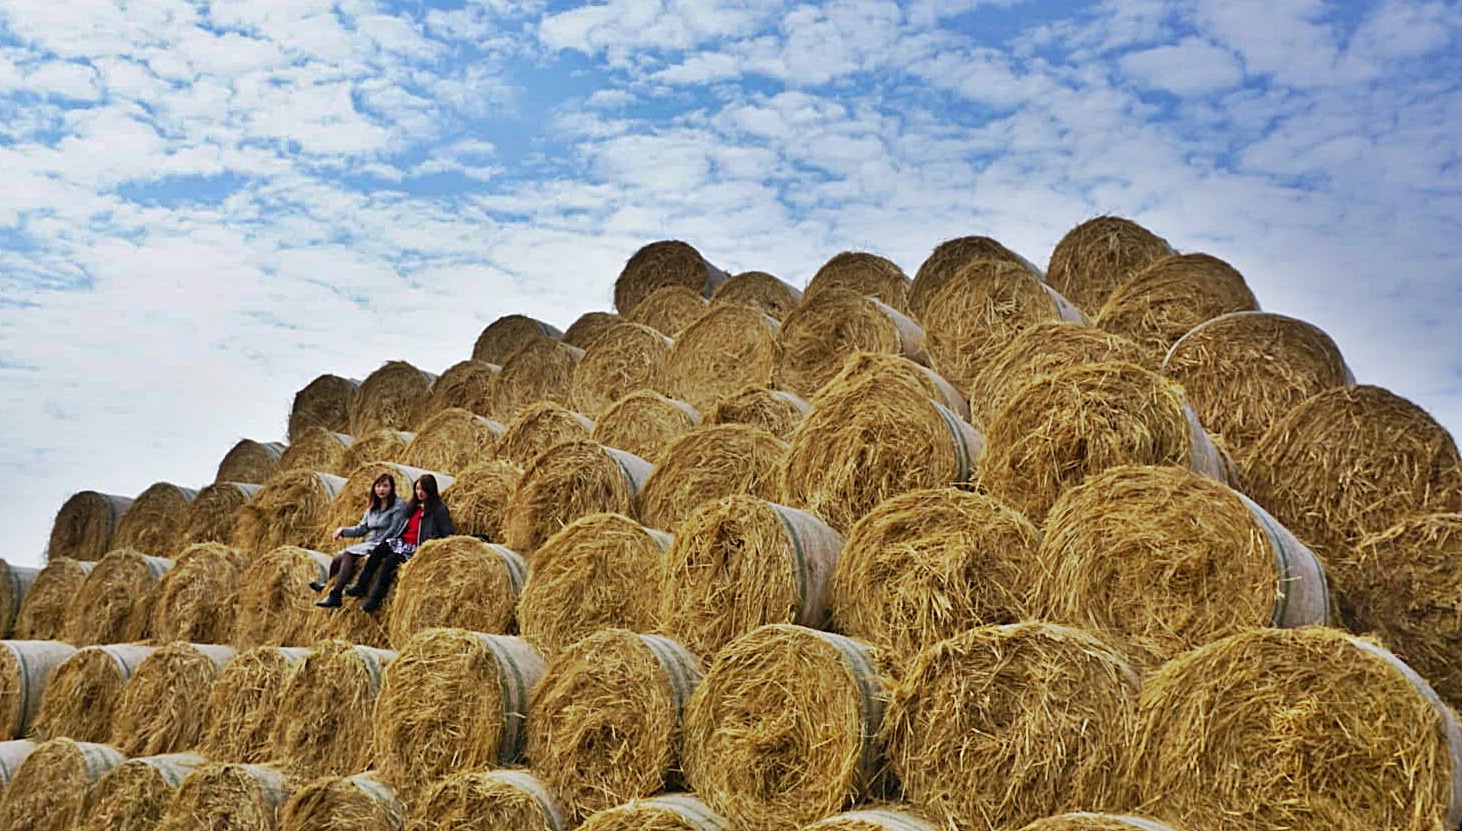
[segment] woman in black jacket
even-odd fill
[[[345,591],[347,595],[357,597],[369,595],[360,607],[367,613],[377,611],[390,589],[397,569],[413,555],[419,546],[430,540],[452,536],[455,531],[447,506],[440,498],[436,478],[430,474],[424,474],[415,482],[413,499],[407,504],[405,526],[399,535],[385,539],[371,551],[357,583]]]

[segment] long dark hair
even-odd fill
[[[415,482],[425,491],[427,498],[424,507],[429,507],[440,501],[438,483],[433,474],[424,474]],[[412,498],[408,504],[407,515],[413,514],[420,505],[420,501],[417,497],[415,484],[412,490]]]
[[[371,510],[379,512],[388,509],[394,505],[397,499],[394,477],[387,473],[383,473],[374,480],[371,487]],[[376,495],[375,487],[384,481],[390,485],[389,493],[383,500]]]

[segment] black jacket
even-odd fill
[[[419,527],[417,545],[420,546],[428,541],[454,535],[455,529],[447,507],[443,500],[436,498],[424,512]],[[403,516],[407,521],[415,511],[416,505],[414,499]],[[406,522],[402,522],[401,528],[394,536],[400,536],[404,531]]]

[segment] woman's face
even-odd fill
[[[392,489],[390,483],[386,481],[379,481],[374,486],[374,493],[379,499],[384,499],[390,495]]]
[[[418,502],[425,502],[427,499],[427,494],[423,484],[417,482],[415,486],[415,495]]]

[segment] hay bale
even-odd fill
[[[837,289],[850,291],[859,296],[873,297],[902,314],[908,314],[908,294],[911,284],[910,278],[892,261],[873,253],[845,251],[835,255],[820,267],[806,287],[803,299],[804,304],[821,292]]]
[[[262,489],[261,485],[232,482],[217,482],[203,488],[188,505],[175,550],[180,551],[192,545],[206,543],[227,543],[233,539],[236,513]]]
[[[670,793],[648,799],[636,800],[592,815],[580,827],[580,831],[733,831],[732,824],[717,814],[698,798],[690,793]]]
[[[807,413],[809,406],[807,402],[793,393],[761,387],[753,386],[743,388],[722,399],[711,414],[710,424],[726,424],[739,423],[761,428],[784,440],[788,439],[795,428]]]
[[[573,411],[553,402],[540,402],[526,408],[502,431],[494,451],[497,457],[521,469],[529,465],[538,454],[564,441],[588,439],[596,424],[581,413]]]
[[[828,600],[836,630],[874,645],[894,663],[944,639],[980,625],[1012,623],[1028,618],[1025,594],[1030,581],[1030,563],[1041,540],[1041,532],[1020,514],[987,496],[949,488],[915,490],[881,502],[851,528],[833,573]]]
[[[362,466],[374,462],[404,462],[407,450],[416,437],[415,433],[383,428],[357,439],[346,452],[344,463],[346,478]]]
[[[10,741],[0,741],[0,795],[4,791],[20,766],[36,747],[37,743],[30,740],[14,740]]]
[[[794,623],[820,628],[828,623],[827,590],[843,541],[840,535],[811,514],[744,495],[736,495],[700,505],[684,522],[665,557],[659,585],[661,629],[707,661],[731,641],[765,624]]]
[[[953,412],[962,419],[968,420],[969,411],[966,397],[938,373],[907,358],[901,356],[867,352],[857,352],[850,356],[844,363],[836,376],[823,387],[809,402],[809,408],[815,407],[824,394],[835,395],[836,391],[854,381],[862,382],[880,378],[890,377],[912,382],[923,389],[925,396]]]
[[[427,541],[400,570],[388,621],[389,643],[400,650],[415,633],[430,628],[448,626],[484,633],[505,634],[512,632],[516,603],[525,583],[527,568],[521,557],[505,547],[484,542],[472,537],[461,535]]]
[[[393,789],[373,771],[350,776],[329,776],[314,780],[297,790],[283,806],[280,817],[280,831],[400,831],[403,823],[404,808]]]
[[[774,377],[774,385],[806,397],[813,395],[835,376],[849,357],[858,352],[871,352],[906,356],[917,363],[928,363],[923,348],[924,332],[917,324],[881,301],[841,289],[827,289],[816,294],[809,293],[802,302],[782,323],[779,340],[782,351]]]
[[[22,605],[40,573],[38,569],[15,565],[0,558],[0,636],[7,638],[12,636],[15,631]]]
[[[501,424],[460,408],[452,408],[437,413],[421,425],[413,439],[402,454],[401,461],[405,464],[426,470],[437,470],[453,474],[473,464],[492,458],[499,437],[507,429]]]
[[[1136,816],[1082,812],[1075,812],[1038,820],[1026,826],[1020,831],[1179,831],[1168,825],[1154,820]]]
[[[86,806],[78,823],[74,828],[78,831],[153,831],[161,821],[166,808],[183,780],[207,761],[201,756],[191,752],[134,758],[118,764],[92,786],[86,798]]]
[[[428,629],[411,638],[388,669],[374,716],[373,745],[379,773],[409,800],[417,798],[434,781],[460,769],[508,766],[520,759],[523,748],[530,693],[544,673],[543,659],[521,638],[451,629]]]
[[[909,800],[942,826],[961,829],[1007,829],[1078,807],[1097,810],[1124,809],[1127,792],[1119,771],[1139,691],[1138,677],[1118,652],[1092,634],[1042,621],[972,629],[921,651],[894,690],[885,721],[888,758]]]
[[[1224,475],[1216,450],[1183,398],[1180,386],[1132,363],[1082,364],[1039,377],[1011,396],[990,424],[985,451],[979,461],[979,481],[982,489],[1040,523],[1060,495],[1096,473],[1121,465],[1169,465],[1188,467],[1218,480]]]
[[[427,417],[452,408],[464,409],[477,414],[486,414],[489,401],[488,396],[493,379],[501,370],[501,365],[470,359],[455,364],[446,370],[433,382],[426,411]]]
[[[585,354],[584,350],[569,346],[556,340],[538,339],[527,344],[504,363],[501,372],[495,377],[489,390],[488,415],[505,422],[515,419],[523,410],[540,401],[551,401],[570,408],[573,373]]]
[[[102,558],[88,574],[69,605],[64,626],[65,640],[77,646],[118,643],[145,637],[148,621],[149,601],[152,590],[172,566],[174,561],[145,555],[126,548],[112,551]]]
[[[419,802],[406,827],[406,831],[557,831],[569,831],[562,812],[542,784],[527,771],[517,770],[469,771],[452,774],[438,781]]]
[[[1114,216],[1099,216],[1081,223],[1064,235],[1053,250],[1045,275],[1045,281],[1087,315],[1095,315],[1114,290],[1155,261],[1176,253],[1166,242],[1134,221]]]
[[[313,609],[309,614],[309,632],[311,642],[334,640],[388,651],[391,647],[387,626],[396,598],[396,592],[391,592],[375,613],[367,613],[356,603],[346,604],[343,608],[327,609]]]
[[[744,306],[757,310],[778,321],[782,321],[801,300],[803,292],[771,274],[761,271],[747,271],[735,275],[717,287],[711,297],[711,305],[715,307],[733,304]]]
[[[66,558],[81,561],[96,561],[111,549],[111,539],[117,523],[133,502],[131,498],[92,491],[81,491],[70,496],[59,510],[53,522],[46,553],[47,561]]]
[[[709,304],[705,297],[696,292],[681,286],[664,286],[654,291],[624,317],[628,323],[643,325],[670,338],[676,338],[707,311]]]
[[[689,513],[703,503],[735,494],[745,494],[765,499],[775,499],[778,493],[777,472],[789,450],[789,444],[760,428],[739,424],[708,426],[694,431],[678,440],[663,452],[638,497],[638,513],[646,525],[673,533]]]
[[[708,411],[720,401],[746,386],[770,386],[780,359],[778,338],[780,326],[776,319],[752,308],[733,304],[714,307],[682,332],[675,342],[664,368],[662,389],[672,397],[688,402],[702,412]]]
[[[75,647],[54,641],[4,640],[0,642],[0,719],[0,739],[17,739],[27,735],[39,709],[52,672],[76,653]]]
[[[570,399],[578,410],[592,417],[598,416],[626,394],[643,389],[659,389],[662,374],[675,341],[653,328],[637,323],[619,323],[602,332],[585,351],[583,357],[574,368],[570,386]]]
[[[271,754],[268,742],[274,726],[288,677],[295,667],[311,651],[303,648],[260,646],[240,652],[220,670],[209,692],[199,750],[212,760],[246,763],[261,763]]]
[[[138,665],[122,691],[111,727],[111,743],[129,756],[147,756],[191,750],[198,745],[202,732],[207,701],[213,684],[220,671],[237,654],[233,647],[175,642],[156,649]]]
[[[214,483],[235,482],[245,484],[261,485],[273,476],[286,449],[286,445],[279,442],[260,442],[241,438],[219,462]]]
[[[587,350],[599,334],[624,321],[619,315],[612,312],[592,311],[585,313],[575,320],[565,332],[561,339],[565,344]]]
[[[845,809],[870,791],[882,756],[878,736],[887,698],[871,647],[849,638],[792,625],[767,625],[736,639],[719,654],[691,698],[685,714],[683,766],[690,785],[706,804],[744,831],[779,831],[793,829]]]
[[[363,511],[370,503],[373,484],[380,475],[391,475],[395,481],[398,498],[410,500],[415,481],[424,475],[432,475],[436,478],[440,491],[446,491],[455,481],[454,477],[442,472],[421,469],[403,464],[382,461],[363,464],[356,469],[335,498],[329,519],[325,525],[319,543],[332,550],[343,548],[355,541],[351,539],[331,540],[334,528],[352,526],[359,522]]]
[[[1092,476],[1057,499],[1044,524],[1045,535],[1033,561],[1029,617],[1080,627],[1120,645],[1135,665],[1151,669],[1187,650],[1249,627],[1323,625],[1329,621],[1326,575],[1314,554],[1258,505],[1225,485],[1178,467],[1121,466]]]
[[[931,304],[931,300],[957,272],[970,263],[979,260],[1008,262],[1022,266],[1036,279],[1043,280],[1040,269],[991,237],[975,235],[950,239],[938,244],[920,266],[909,288],[908,303],[910,316],[921,322]]]
[[[1140,699],[1129,780],[1138,792],[1140,813],[1195,831],[1254,831],[1283,828],[1299,831],[1358,831],[1384,828],[1408,831],[1457,827],[1462,818],[1462,741],[1455,715],[1409,667],[1375,644],[1324,627],[1295,629],[1253,629],[1182,654],[1146,678]]]
[[[405,361],[388,361],[368,376],[360,385],[350,403],[348,433],[359,439],[381,429],[408,430],[422,420],[429,402],[430,388],[435,379],[434,375],[418,368]]]
[[[314,595],[307,585],[311,582],[327,580],[331,560],[327,555],[295,546],[279,546],[255,558],[240,578],[236,606],[235,626],[231,642],[237,648],[244,649],[255,646],[308,646],[309,622],[312,618]]]
[[[553,656],[569,645],[601,629],[618,627],[637,632],[655,631],[658,621],[661,560],[673,541],[669,535],[646,527],[619,513],[598,513],[577,519],[549,538],[534,555],[516,612],[521,635],[546,656]]]
[[[564,334],[555,327],[533,318],[518,314],[510,314],[496,319],[481,332],[474,344],[472,360],[502,366],[517,352],[526,345],[541,340],[558,340]]]
[[[1204,424],[1221,437],[1240,463],[1244,461],[1265,432],[1307,397],[1355,382],[1335,342],[1319,328],[1301,320],[1272,313],[1242,312],[1217,317],[1195,327],[1171,347],[1162,364],[1162,373],[1181,384]]]
[[[356,440],[352,437],[316,426],[307,428],[292,442],[281,457],[276,473],[276,478],[282,473],[292,471],[319,471],[342,477],[349,475],[348,452]]]
[[[189,504],[197,495],[197,491],[160,481],[145,489],[132,503],[118,521],[112,542],[113,550],[130,548],[154,557],[169,558],[176,553],[180,533],[186,521]]]
[[[507,547],[526,556],[531,555],[549,536],[576,519],[593,513],[606,512],[631,513],[638,493],[650,471],[650,465],[638,456],[589,441],[575,441],[560,444],[539,455],[525,471],[505,510],[503,522]]]
[[[521,469],[512,463],[500,460],[480,462],[461,471],[450,488],[441,489],[441,497],[449,505],[455,528],[459,533],[485,536],[491,539],[503,539],[502,521],[506,506],[522,475]]]
[[[200,829],[223,831],[277,831],[279,813],[293,787],[282,771],[262,765],[223,763],[209,763],[199,768],[184,779],[166,810],[157,831],[196,831]]]
[[[117,749],[103,744],[74,741],[68,738],[59,738],[38,744],[19,766],[0,800],[0,828],[29,831],[71,831],[81,819],[89,790],[107,773],[126,759]]]
[[[592,434],[592,439],[606,446],[618,448],[648,460],[657,461],[668,446],[687,434],[701,424],[702,417],[698,410],[686,402],[676,400],[650,390],[641,390],[625,396],[600,415]]]
[[[935,827],[915,813],[913,807],[901,805],[875,806],[839,814],[806,826],[802,831],[936,831]]]
[[[642,635],[623,629],[606,629],[568,647],[548,665],[533,693],[527,724],[527,751],[531,769],[556,797],[570,823],[575,825],[591,814],[637,798],[648,797],[678,781],[682,713],[701,676],[697,658],[672,640],[654,635]]]
[[[717,286],[729,278],[727,273],[713,266],[690,244],[676,240],[664,240],[645,245],[629,258],[615,282],[614,293],[614,305],[619,314],[628,316],[647,298],[658,289],[667,286],[681,286],[705,297],[711,296]]]
[[[1126,336],[1158,355],[1166,355],[1173,344],[1198,325],[1224,314],[1259,310],[1259,304],[1242,275],[1225,261],[1207,254],[1192,253],[1161,258],[1140,271],[1113,291],[1094,320],[1094,325],[1106,331]]]
[[[158,583],[149,601],[151,622],[149,631],[157,642],[189,641],[194,643],[219,644],[228,643],[234,632],[240,581],[250,564],[250,560],[238,552],[219,543],[204,543],[188,547]]]
[[[299,440],[305,430],[314,427],[319,427],[331,432],[350,433],[350,407],[357,394],[360,385],[358,381],[324,373],[294,395],[288,422],[288,437],[291,444]]]
[[[110,737],[113,718],[122,690],[142,661],[157,648],[150,646],[127,644],[84,647],[56,666],[49,679],[31,730],[33,737],[42,740],[64,737],[87,742],[106,742]]]
[[[351,775],[371,768],[371,713],[381,689],[385,671],[397,653],[338,641],[319,642],[314,651],[295,664],[286,681],[271,733],[275,764],[291,776],[309,778],[332,775]]]
[[[315,471],[292,471],[283,474],[265,486],[236,514],[233,547],[246,554],[257,557],[282,546],[312,548],[328,537],[335,500],[348,484],[345,478]]]
[[[95,563],[78,561],[65,558],[52,558],[38,574],[30,589],[22,600],[14,629],[14,637],[23,640],[58,640],[63,637],[67,610]]]

